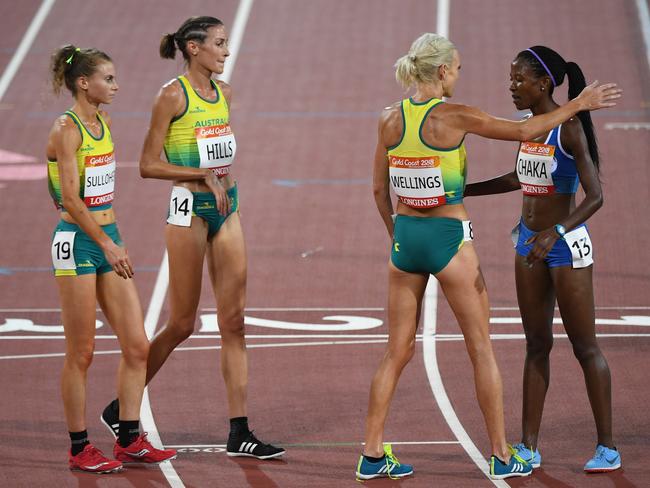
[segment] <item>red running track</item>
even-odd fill
[[[386,325],[364,329],[385,320],[387,240],[371,196],[370,179],[377,115],[382,107],[404,95],[393,79],[392,65],[419,33],[436,30],[436,1],[259,0],[253,4],[233,76],[233,124],[240,151],[235,169],[242,197],[242,216],[250,260],[247,318],[250,354],[250,419],[262,438],[288,447],[284,462],[235,461],[222,453],[228,431],[225,392],[218,365],[218,338],[211,317],[197,323],[196,333],[170,360],[150,386],[151,407],[160,436],[166,446],[184,446],[173,466],[185,487],[356,487],[353,472],[361,445],[369,384],[384,347]],[[158,39],[192,14],[212,14],[232,25],[239,1],[146,2],[61,0],[54,5],[1,103],[0,150],[25,155],[21,164],[0,152],[0,379],[5,393],[0,400],[0,486],[168,486],[160,469],[130,469],[122,474],[102,477],[70,473],[66,467],[67,436],[59,394],[59,375],[64,347],[61,331],[9,330],[34,325],[56,327],[61,323],[56,290],[49,271],[49,239],[57,218],[47,194],[42,161],[46,135],[52,121],[70,102],[47,95],[46,68],[50,51],[65,42],[102,47],[115,58],[121,90],[111,108],[118,161],[118,210],[120,228],[136,266],[136,278],[144,307],[149,307],[164,250],[163,227],[169,188],[167,183],[141,180],[135,165],[147,126],[151,101],[159,86],[182,70],[182,64],[157,58]],[[599,333],[619,335],[600,339],[613,376],[615,435],[625,468],[610,475],[586,476],[581,467],[594,450],[595,434],[581,373],[565,338],[556,341],[542,433],[544,466],[528,479],[511,481],[510,486],[559,487],[627,487],[647,485],[650,472],[644,465],[650,430],[646,406],[650,398],[645,376],[650,349],[648,287],[648,165],[649,141],[646,130],[606,130],[607,123],[649,122],[649,70],[635,2],[595,0],[588,4],[555,0],[538,4],[509,1],[452,0],[450,36],[460,49],[464,69],[455,99],[505,117],[515,117],[508,91],[508,63],[520,49],[544,42],[579,63],[590,77],[615,80],[625,89],[625,97],[616,109],[594,115],[604,162],[605,205],[589,223],[596,248],[595,285]],[[398,455],[415,466],[416,476],[403,481],[377,480],[371,486],[494,486],[471,461],[439,411],[425,368],[421,346],[399,384],[386,432]],[[519,215],[519,194],[468,201],[495,319],[517,318],[509,230]],[[429,315],[437,323],[437,361],[444,387],[459,420],[483,455],[489,455],[486,434],[474,395],[469,361],[448,308],[441,299]],[[97,354],[89,377],[88,430],[96,445],[109,452],[113,442],[97,419],[101,408],[113,396],[118,346],[106,324],[98,328]],[[508,438],[515,442],[519,435],[523,346],[520,324],[495,323],[495,346],[504,379]],[[468,137],[471,181],[510,170],[515,145]],[[0,68],[3,72],[40,2],[29,0],[0,6]],[[348,331],[298,330],[299,324],[341,324],[324,316],[352,316]],[[207,284],[200,305],[203,315],[215,314]],[[168,309],[165,303],[157,325],[165,324]]]

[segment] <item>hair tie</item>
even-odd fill
[[[415,62],[416,62],[417,56],[414,54],[409,54],[409,56],[408,57],[410,61]]]
[[[549,68],[546,65],[538,54],[533,51],[533,50],[529,48],[525,50],[528,51],[533,54],[535,58],[539,61],[547,73],[550,77],[553,85],[554,87],[557,86],[555,79]]]
[[[67,58],[65,62],[70,65],[71,63],[72,65],[73,58],[76,52],[80,52],[80,48],[76,48],[74,52]]]

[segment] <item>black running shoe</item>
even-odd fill
[[[252,431],[245,434],[236,436],[229,436],[227,447],[227,456],[238,456],[253,457],[259,459],[270,459],[279,457],[286,453],[284,449],[273,446],[269,444],[264,444],[255,437]]]
[[[104,409],[100,417],[101,422],[105,425],[117,440],[119,433],[119,404],[117,399],[115,399]]]

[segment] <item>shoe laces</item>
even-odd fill
[[[78,454],[85,458],[92,458],[99,457],[106,458],[103,452],[92,444],[88,444],[89,447],[86,447],[82,452]]]
[[[398,479],[398,477],[393,477],[391,474],[392,470],[395,466],[399,467],[401,464],[393,453],[391,444],[385,444],[384,446],[385,460],[387,468],[387,473],[390,479]]]
[[[606,458],[606,452],[608,448],[602,445],[598,445],[595,453],[594,458],[599,459],[597,460],[602,460]]]
[[[525,466],[529,466],[530,462],[522,458],[518,453],[518,452],[512,445],[508,444],[508,448],[510,452],[512,457],[517,461],[521,463]],[[531,459],[532,461],[532,456]]]

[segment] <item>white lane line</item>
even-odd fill
[[[247,348],[299,347],[306,346],[361,344],[374,344],[387,342],[387,335],[378,334],[376,338],[369,338],[361,340],[341,341],[297,342],[262,344],[247,344]],[[44,354],[0,356],[0,360],[23,359],[32,359],[64,357],[66,353],[42,353]],[[597,334],[596,337],[600,339],[613,338],[650,338],[650,333],[640,334],[613,333],[611,334]],[[431,339],[440,342],[459,342],[464,340],[462,334],[434,334]],[[491,340],[525,340],[525,334],[490,334]],[[180,347],[175,349],[174,352],[185,351],[212,350],[219,350],[222,346],[208,346]],[[120,354],[121,350],[104,350],[94,352],[95,355],[105,355]],[[553,334],[554,339],[568,339],[567,334]],[[419,342],[423,340],[422,335],[416,335],[416,341]],[[319,338],[319,336],[315,336],[311,338]],[[277,338],[284,338],[282,335]]]
[[[294,312],[317,311],[383,311],[384,307],[313,307],[309,308],[299,307],[247,307],[244,311],[266,311],[268,312],[273,311]],[[202,308],[201,311],[208,312],[217,312],[217,308]]]
[[[1,101],[15,75],[32,45],[35,38],[56,0],[43,0],[38,10],[34,16],[29,26],[12,57],[3,74],[0,80],[0,99]]]
[[[636,6],[638,11],[638,15],[645,46],[646,52],[646,60],[650,70],[650,13],[648,5],[647,0],[636,0]]]
[[[437,361],[436,348],[437,303],[438,288],[437,280],[430,276],[425,292],[422,315],[423,315],[423,353],[426,372],[432,391],[445,420],[460,443],[469,456],[483,474],[496,486],[502,488],[508,488],[508,484],[501,480],[493,480],[489,477],[488,462],[482,455],[467,433],[455,412],[444,387]],[[449,30],[450,0],[439,0],[437,4],[437,33],[448,37]]]
[[[229,44],[230,58],[226,64],[220,79],[228,84],[236,62],[247,22],[254,0],[240,0],[230,34]],[[165,249],[151,301],[145,320],[145,329],[150,340],[156,329],[169,282],[168,258],[167,250]],[[163,445],[154,421],[148,393],[148,387],[145,387],[141,409],[141,420],[144,430],[149,431],[149,439],[153,445],[161,448]],[[159,465],[164,475],[172,488],[181,488],[185,486],[169,461],[165,461]]]
[[[317,443],[292,443],[282,444],[283,447],[325,447],[358,446],[362,446],[366,444],[362,442],[319,442]],[[386,441],[386,443],[394,445],[458,445],[459,441]],[[172,445],[166,446],[167,448],[180,449],[206,449],[210,448],[225,449],[227,444],[183,444],[181,445]]]
[[[505,482],[498,480],[489,479],[488,464],[467,433],[455,412],[445,389],[437,362],[436,341],[441,339],[442,335],[436,335],[437,295],[438,286],[435,277],[430,277],[425,293],[423,308],[423,351],[426,373],[434,396],[443,416],[453,433],[469,456],[476,465],[496,487],[509,487]],[[454,335],[453,340],[463,340],[462,334]]]

